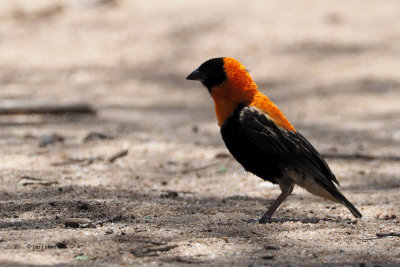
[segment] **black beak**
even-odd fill
[[[190,74],[185,78],[188,80],[195,80],[202,81],[204,80],[204,76],[202,74],[199,70],[198,68],[196,69]]]

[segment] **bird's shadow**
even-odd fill
[[[357,224],[357,220],[348,219],[344,219],[340,217],[330,216],[326,216],[328,217],[320,218],[316,217],[304,218],[270,218],[265,221],[266,222],[260,223],[260,219],[243,219],[242,221],[249,223],[269,224],[274,223],[280,223],[280,224],[288,222],[292,222],[296,223],[299,222],[305,224],[316,224],[322,221],[339,223],[356,224]]]

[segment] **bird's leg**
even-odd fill
[[[280,187],[282,191],[280,195],[278,197],[273,203],[270,207],[263,215],[259,220],[259,223],[262,224],[267,222],[272,216],[277,209],[281,204],[292,192],[294,187],[294,183],[292,182],[291,182],[287,184],[281,183],[279,183]]]

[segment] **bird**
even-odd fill
[[[236,59],[229,57],[220,57],[207,60],[187,76],[187,80],[200,81],[208,90],[215,103],[215,111],[223,141],[231,154],[246,170],[265,180],[279,185],[281,193],[273,202],[266,212],[258,219],[259,223],[266,223],[272,220],[272,216],[284,200],[292,193],[294,186],[298,185],[314,195],[342,204],[358,219],[363,216],[353,205],[338,189],[339,183],[335,176],[322,156],[300,132],[296,130],[276,105],[265,95],[259,91],[258,87],[245,67]]]

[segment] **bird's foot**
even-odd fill
[[[279,221],[279,219],[274,219],[270,217],[269,218],[265,218],[249,219],[243,219],[243,221],[250,224],[254,223],[265,224]]]
[[[259,224],[265,224],[274,222],[273,218],[271,217],[266,217],[264,216],[262,217],[258,220]]]

